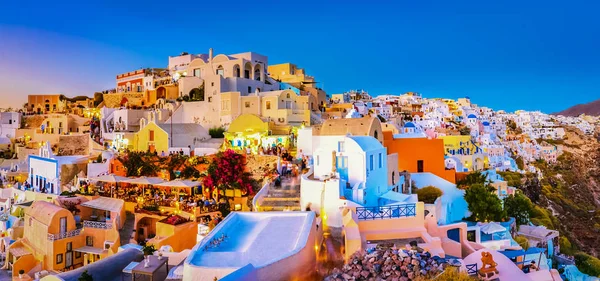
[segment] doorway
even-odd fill
[[[340,175],[340,178],[346,181],[347,183],[348,179],[348,161],[347,156],[337,156],[336,163],[336,169]]]
[[[423,173],[424,171],[424,161],[422,160],[418,160],[417,163],[417,172],[419,173]]]
[[[60,220],[60,234],[65,234],[67,231],[67,223],[66,219],[68,218],[65,217],[61,217]]]

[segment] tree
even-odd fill
[[[514,217],[516,221],[518,228],[520,225],[524,225],[528,223],[533,211],[533,204],[530,199],[518,192],[515,196],[511,194],[504,199],[504,209],[509,217]]]
[[[493,192],[494,188],[489,185],[479,184],[475,184],[466,189],[464,198],[468,204],[468,209],[472,214],[471,219],[474,221],[481,221],[485,222],[490,221],[502,221],[506,219],[506,214],[502,207],[502,202]]]
[[[438,197],[442,196],[443,192],[438,188],[433,186],[426,186],[428,187],[421,188],[417,190],[418,199],[423,202],[427,204],[433,204]]]
[[[247,172],[245,168],[246,164],[245,158],[243,155],[235,153],[233,150],[225,150],[227,151],[217,153],[207,169],[207,175],[203,180],[203,186],[209,188],[211,190],[218,189],[227,198],[225,190],[230,189],[236,189],[241,191],[242,195],[253,195],[254,191],[255,181],[251,178],[251,174]]]
[[[537,176],[533,174],[529,174],[526,179],[524,183],[521,187],[523,194],[527,196],[532,202],[536,203],[539,201],[541,192],[542,192],[542,187],[541,183],[537,177]]]
[[[78,279],[78,281],[93,281],[93,279],[92,275],[88,274],[88,272],[86,269],[80,276]]]
[[[457,184],[458,187],[463,189],[467,188],[472,185],[479,184],[480,184],[484,185],[489,183],[490,182],[487,178],[487,176],[483,174],[479,171],[475,171],[477,172],[470,173],[464,178],[463,179],[458,181]]]
[[[518,155],[515,159],[515,162],[518,168],[518,169],[523,170],[524,170],[525,166],[523,158],[519,156]]]
[[[580,252],[575,255],[575,263],[577,267],[581,272],[595,277],[600,276],[600,259],[594,257],[590,255],[586,254],[582,252]]]
[[[119,160],[123,165],[126,169],[126,173],[128,177],[135,176],[155,176],[157,171],[157,166],[144,157],[142,157],[143,152],[128,152],[124,157],[120,157]]]

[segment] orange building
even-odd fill
[[[436,175],[452,183],[455,183],[455,170],[446,170],[444,159],[444,145],[443,140],[439,139],[417,138],[393,138],[392,131],[384,131],[384,145],[387,149],[388,154],[398,153],[398,170],[403,171],[405,170],[412,173],[419,173],[428,172]]]

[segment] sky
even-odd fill
[[[62,93],[68,96],[91,95],[96,91],[115,88],[115,75],[145,67],[166,67],[169,58],[182,52],[207,53],[210,47],[217,53],[230,54],[251,51],[268,56],[270,64],[290,62],[302,67],[319,82],[319,86],[330,94],[363,88],[373,95],[384,94],[399,94],[410,91],[419,92],[425,97],[458,98],[468,96],[476,104],[509,111],[520,109],[555,112],[576,104],[589,102],[600,97],[600,22],[597,18],[600,2],[596,1],[360,1],[347,0],[315,1],[163,1],[145,0],[107,1],[3,1],[0,11],[0,107],[24,105],[28,94]]]

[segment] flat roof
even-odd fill
[[[256,267],[262,267],[286,258],[298,252],[306,246],[316,215],[312,212],[233,212],[195,247],[185,261],[185,266],[204,267],[233,268],[242,267],[250,263]],[[217,247],[210,247],[210,242],[219,238],[226,235],[223,241]]]

